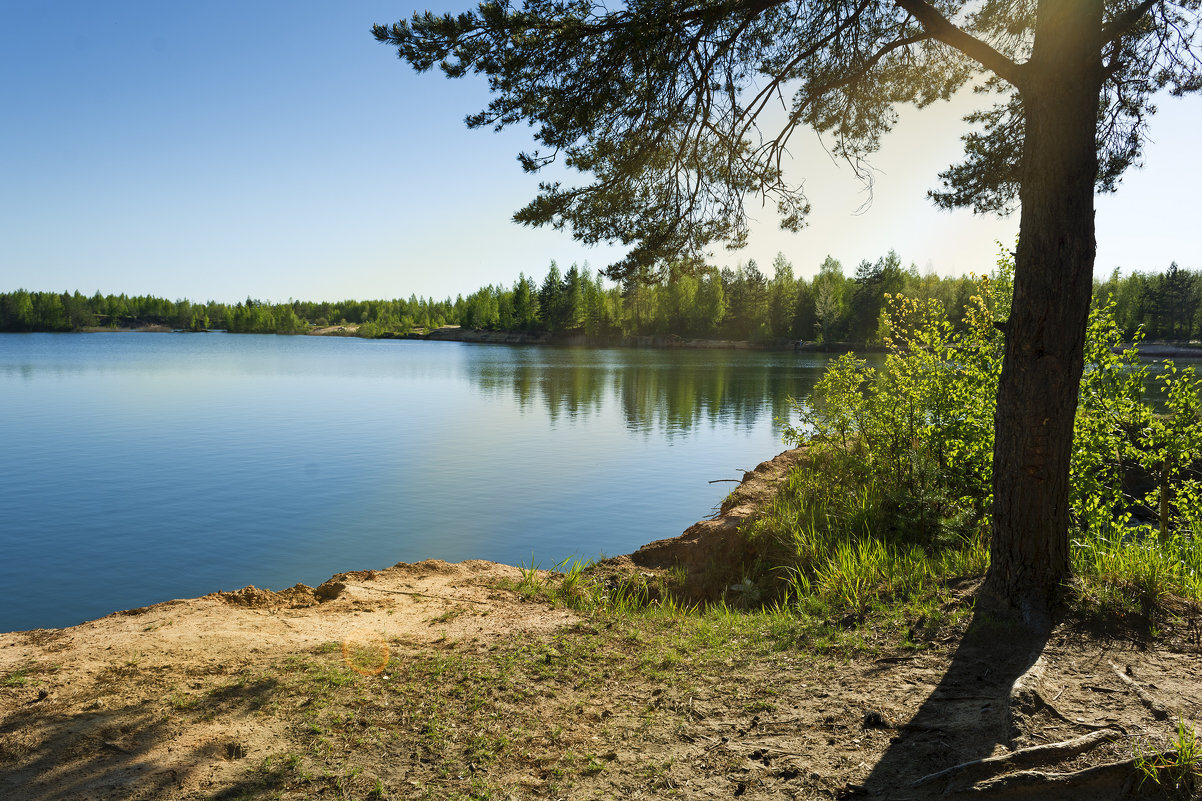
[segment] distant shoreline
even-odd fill
[[[426,332],[392,333],[375,339],[422,341],[449,341],[479,344],[510,344],[576,347],[624,347],[644,349],[727,350],[826,353],[884,353],[888,350],[881,345],[853,342],[836,342],[826,343],[781,339],[759,343],[746,340],[690,339],[675,334],[591,336],[583,334],[553,334],[549,332],[499,331],[466,328],[459,326],[444,326]],[[1145,358],[1202,358],[1202,343],[1144,342],[1139,345],[1139,354]],[[72,333],[205,333],[176,329],[160,324],[147,324],[134,327],[112,327],[91,326]],[[300,336],[358,337],[359,323],[315,328]],[[1133,343],[1123,343],[1111,349],[1117,353],[1131,347]]]
[[[1141,343],[1138,348],[1141,357],[1150,358],[1173,358],[1177,357],[1202,358],[1202,345],[1175,343],[1153,343]],[[1125,349],[1132,347],[1130,342],[1112,349],[1116,352],[1121,352]]]
[[[864,352],[885,352],[883,347],[868,344],[843,342],[821,343],[784,339],[761,342],[745,340],[697,339],[685,338],[675,334],[594,336],[578,333],[562,333],[514,331],[496,331],[466,328],[459,326],[443,326],[425,333],[417,331],[378,338],[426,341],[450,341],[483,344],[510,344],[588,347],[619,347],[665,349],[775,351],[842,353],[851,351]],[[320,329],[310,332],[311,335],[351,335]]]

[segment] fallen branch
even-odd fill
[[[1131,676],[1114,662],[1109,662],[1110,665],[1116,674],[1137,696],[1143,705],[1148,708],[1156,720],[1166,720],[1169,716],[1169,711],[1145,690],[1137,684]]]
[[[743,741],[730,740],[722,744],[728,747],[733,746],[738,746],[756,751],[770,752],[776,755],[785,756],[791,756],[806,759],[812,758],[813,754],[808,754],[797,752],[757,743],[750,743]]]
[[[988,776],[995,776],[1015,768],[1026,768],[1058,762],[1084,753],[1117,737],[1119,732],[1109,729],[1103,729],[1070,740],[1020,749],[1009,753],[965,762],[923,777],[914,782],[912,786],[916,787],[943,779],[973,782]]]

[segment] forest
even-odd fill
[[[361,301],[272,303],[249,298],[232,305],[210,301],[205,303],[140,296],[18,291],[0,293],[0,332],[58,332],[162,326],[177,330],[226,330],[232,333],[300,334],[330,326],[349,326],[362,338],[396,337],[449,324],[487,330],[545,332],[604,338],[651,335],[675,335],[684,338],[742,340],[765,344],[795,341],[876,345],[887,298],[899,294],[919,300],[937,299],[952,315],[965,307],[975,288],[973,276],[943,277],[905,265],[894,251],[874,261],[864,260],[849,275],[838,260],[827,256],[812,278],[795,277],[792,263],[782,254],[777,254],[768,277],[752,259],[733,268],[689,270],[670,266],[658,282],[613,284],[596,272],[573,265],[563,272],[553,261],[541,282],[522,273],[512,285],[491,285],[455,299],[418,298]],[[1115,320],[1127,340],[1141,330],[1146,339],[1184,342],[1202,338],[1202,271],[1182,269],[1175,262],[1161,272],[1113,271],[1105,280],[1094,278],[1094,304],[1113,298]]]

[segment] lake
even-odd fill
[[[121,609],[253,585],[279,590],[300,581],[314,586],[338,571],[387,567],[399,561],[485,559],[550,567],[561,558],[625,554],[652,540],[674,536],[713,511],[735,484],[724,482],[783,450],[778,419],[789,415],[788,396],[805,397],[826,362],[822,355],[772,352],[592,349],[251,335],[247,334],[0,334],[0,588],[0,631],[71,625]]]

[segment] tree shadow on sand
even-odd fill
[[[78,702],[63,704],[52,695],[27,703],[27,708],[9,716],[0,726],[0,797],[14,801],[61,801],[95,798],[155,799],[179,797],[188,788],[219,772],[241,793],[269,789],[274,777],[258,769],[258,762],[234,732],[224,731],[220,721],[214,721],[205,738],[180,740],[183,725],[165,713],[162,701],[138,700],[112,707],[99,700],[80,709]],[[211,711],[223,711],[237,717],[270,701],[276,689],[275,681],[266,680],[215,690],[206,700]]]
[[[848,785],[842,797],[891,801],[927,799],[1056,799],[1067,801],[1106,799],[1193,797],[1188,789],[1141,781],[1123,728],[1112,724],[1094,725],[1065,717],[1039,691],[1045,676],[1056,675],[1048,668],[1051,637],[990,614],[980,604],[945,673],[910,721],[897,721],[896,735],[862,785]],[[1126,756],[1115,757],[1115,742],[1126,742]],[[1076,736],[1061,740],[1066,730]]]
[[[1010,712],[1010,695],[1015,683],[1036,663],[1048,637],[1036,635],[1019,625],[1007,623],[978,611],[961,641],[944,676],[911,720],[899,726],[893,741],[865,781],[859,794],[882,799],[924,798],[941,794],[946,786],[914,787],[916,780],[964,762],[992,755],[999,745],[1008,745],[1015,735]]]

